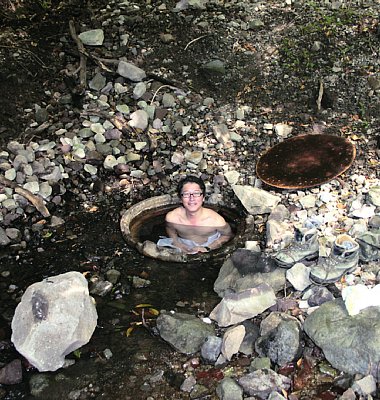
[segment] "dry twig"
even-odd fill
[[[186,49],[193,43],[209,35],[206,35],[208,34],[204,35],[203,35],[190,41],[185,47],[184,50],[188,50]]]
[[[318,97],[316,101],[318,113],[319,112],[321,111],[321,102],[323,97],[324,89],[322,78],[320,81]]]
[[[74,21],[70,20],[69,23],[70,34],[77,45],[80,57],[80,85],[83,89],[84,88],[86,87],[87,75],[86,66],[87,62],[87,58],[83,43],[82,42],[79,38],[76,32],[75,28]]]
[[[50,213],[44,204],[44,203],[41,197],[35,195],[28,190],[21,187],[16,183],[0,175],[0,184],[7,187],[14,189],[15,193],[16,193],[27,199],[43,216],[44,217],[49,217]]]

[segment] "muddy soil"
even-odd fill
[[[60,231],[45,231],[43,235],[31,233],[31,240],[26,251],[5,250],[0,255],[0,272],[10,271],[10,275],[1,279],[0,363],[6,363],[17,357],[15,350],[7,345],[10,334],[9,325],[18,299],[28,285],[50,275],[77,269],[92,278],[113,266],[124,273],[117,289],[121,295],[121,300],[97,298],[99,318],[99,325],[90,344],[81,349],[80,354],[70,356],[77,362],[74,366],[56,373],[40,375],[23,361],[27,372],[22,384],[0,388],[0,399],[85,399],[89,398],[126,399],[170,399],[189,398],[178,390],[187,357],[179,355],[154,335],[154,331],[134,324],[142,321],[132,312],[139,303],[149,303],[157,309],[175,309],[199,315],[208,314],[218,300],[212,288],[220,266],[219,262],[181,267],[146,259],[125,245],[119,230],[120,213],[126,199],[97,198],[86,208],[68,198],[65,207],[60,212],[67,224]],[[258,29],[256,43],[243,30],[238,41],[221,27],[210,32],[193,24],[201,10],[182,15],[171,12],[161,19],[149,14],[144,18],[132,14],[129,29],[135,43],[143,42],[152,48],[152,53],[142,61],[137,56],[132,60],[154,75],[166,76],[165,83],[213,97],[221,104],[232,102],[250,104],[258,114],[267,116],[268,121],[298,121],[298,129],[329,117],[317,113],[315,101],[322,69],[334,66],[334,50],[321,63],[311,53],[301,52],[304,58],[297,58],[294,51],[301,51],[303,43],[318,40],[332,48],[340,38],[340,25],[334,28],[334,21],[319,20],[315,26],[308,25],[309,16],[292,9],[277,9],[278,2],[269,0],[266,26]],[[49,102],[51,92],[72,93],[77,83],[66,79],[63,71],[69,62],[76,63],[78,59],[74,42],[61,42],[63,36],[68,37],[69,21],[73,19],[94,28],[101,26],[95,10],[107,5],[106,1],[53,0],[45,1],[0,0],[0,145],[12,139],[28,141],[34,132],[24,133],[31,121],[26,118],[24,110]],[[380,113],[379,102],[362,96],[360,77],[377,71],[368,69],[365,61],[379,53],[378,15],[370,10],[357,24],[357,36],[345,48],[348,58],[362,59],[344,81],[324,98],[324,105],[360,117],[350,120],[359,134],[366,133],[369,126],[374,138],[380,126],[372,122]],[[198,67],[207,58],[224,59],[229,73],[217,79]],[[288,48],[283,42],[280,51],[262,50],[268,43],[260,45],[260,38],[268,31],[287,38]],[[276,56],[283,69],[273,76],[267,73],[266,66]],[[216,378],[209,374],[206,383],[210,393],[201,398],[215,399]],[[137,290],[132,285],[132,276],[138,276],[151,281],[151,285]],[[232,7],[226,18],[232,20],[244,14],[244,5]],[[176,42],[162,44],[158,33],[171,32],[176,38]],[[291,28],[295,22],[306,27],[298,37]],[[316,383],[318,394],[327,388],[319,382],[307,381],[310,388]],[[338,118],[330,129],[338,129],[348,123]],[[33,380],[40,392],[31,396],[29,382]],[[108,360],[104,354],[105,349],[111,349],[113,356]],[[302,398],[316,398],[315,393],[307,392]],[[167,1],[167,9],[175,7],[175,1]],[[133,326],[137,326],[129,336],[127,330]],[[313,355],[318,357],[318,349],[312,349]],[[194,38],[200,38],[196,42],[188,44]],[[159,4],[153,0],[146,3]]]

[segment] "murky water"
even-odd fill
[[[149,377],[153,374],[171,370],[171,365],[179,355],[150,330],[140,325],[142,318],[135,306],[144,303],[150,303],[154,309],[173,309],[197,315],[208,314],[219,300],[212,288],[223,260],[181,264],[169,263],[146,258],[127,246],[122,237],[119,228],[121,203],[84,207],[68,215],[62,215],[66,222],[64,226],[56,230],[44,228],[41,234],[44,239],[32,241],[24,252],[3,252],[0,262],[0,272],[10,271],[10,276],[1,277],[1,291],[0,350],[0,363],[7,363],[20,356],[10,344],[10,323],[18,299],[29,285],[46,277],[72,271],[84,272],[89,280],[96,275],[103,277],[108,269],[115,268],[121,272],[121,278],[113,293],[102,297],[96,296],[98,316],[98,326],[88,344],[80,349],[80,357],[72,355],[67,357],[76,361],[74,366],[51,373],[39,373],[24,362],[26,372],[21,384],[0,388],[0,399],[40,398],[47,399],[87,398],[128,399],[143,399],[154,393],[155,398],[178,399],[178,387],[167,378],[149,384]],[[133,277],[140,277],[151,282],[148,287],[137,288],[132,285]],[[154,326],[154,317],[145,316],[144,320],[147,326]],[[112,356],[107,360],[107,349],[111,350]],[[30,398],[30,387],[34,388],[34,396]],[[159,217],[154,229],[160,229]],[[127,330],[134,327],[128,337]]]

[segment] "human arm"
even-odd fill
[[[220,233],[220,237],[213,242],[208,246],[207,245],[207,250],[214,250],[220,247],[225,243],[229,241],[232,238],[233,234],[232,230],[230,226],[226,221],[224,226],[218,227],[216,228],[219,233]]]

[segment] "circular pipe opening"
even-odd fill
[[[123,215],[120,224],[122,233],[124,238],[130,246],[134,247],[142,254],[154,258],[166,261],[181,262],[186,262],[204,260],[214,257],[229,254],[252,236],[253,232],[253,224],[248,224],[245,215],[237,210],[229,208],[225,206],[218,206],[205,204],[205,206],[214,210],[222,215],[231,226],[235,236],[228,242],[219,248],[206,253],[200,253],[191,255],[179,252],[175,249],[158,247],[156,244],[160,236],[166,236],[165,225],[165,216],[167,212],[177,207],[181,204],[177,196],[164,195],[151,198],[138,203],[127,210]]]

